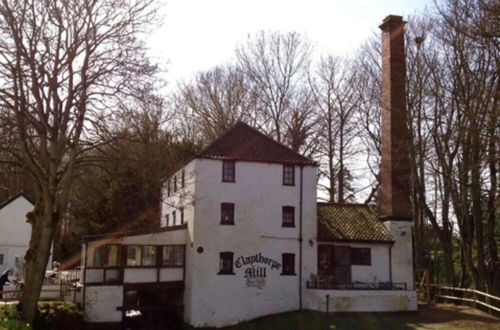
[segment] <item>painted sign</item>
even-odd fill
[[[251,287],[255,287],[261,289],[265,286],[265,280],[267,276],[267,272],[268,266],[272,270],[279,270],[282,265],[274,259],[264,256],[260,253],[252,256],[241,256],[236,259],[235,264],[236,268],[246,267],[244,273],[244,277],[246,281],[247,286]]]

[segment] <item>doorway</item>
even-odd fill
[[[172,330],[182,329],[183,321],[183,292],[184,290],[182,282],[171,282],[167,283],[136,283],[124,285],[123,320],[123,328],[129,330],[155,330],[159,329]]]

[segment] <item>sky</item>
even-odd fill
[[[316,55],[330,54],[342,56],[353,54],[364,41],[378,31],[378,27],[385,16],[391,14],[407,16],[423,10],[426,6],[430,6],[434,0],[214,0],[165,0],[166,4],[162,10],[162,26],[152,33],[148,41],[152,59],[166,66],[167,72],[165,77],[171,86],[182,80],[189,80],[196,72],[209,69],[217,65],[226,63],[234,57],[234,49],[246,41],[249,35],[253,35],[262,30],[286,32],[293,31],[301,33],[310,39],[314,47]]]

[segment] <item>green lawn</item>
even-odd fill
[[[399,329],[403,330],[418,329],[437,329],[441,330],[462,329],[500,329],[500,320],[489,315],[467,307],[444,304],[429,306],[420,306],[419,311],[410,313],[333,313],[328,315],[314,312],[294,312],[264,317],[256,320],[225,328],[224,330],[321,330],[355,330],[359,329],[366,330],[380,330]]]

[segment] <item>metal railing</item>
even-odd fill
[[[305,282],[308,289],[336,290],[407,290],[407,283],[382,282],[354,282],[342,283],[336,280],[334,276],[312,276],[310,281]]]

